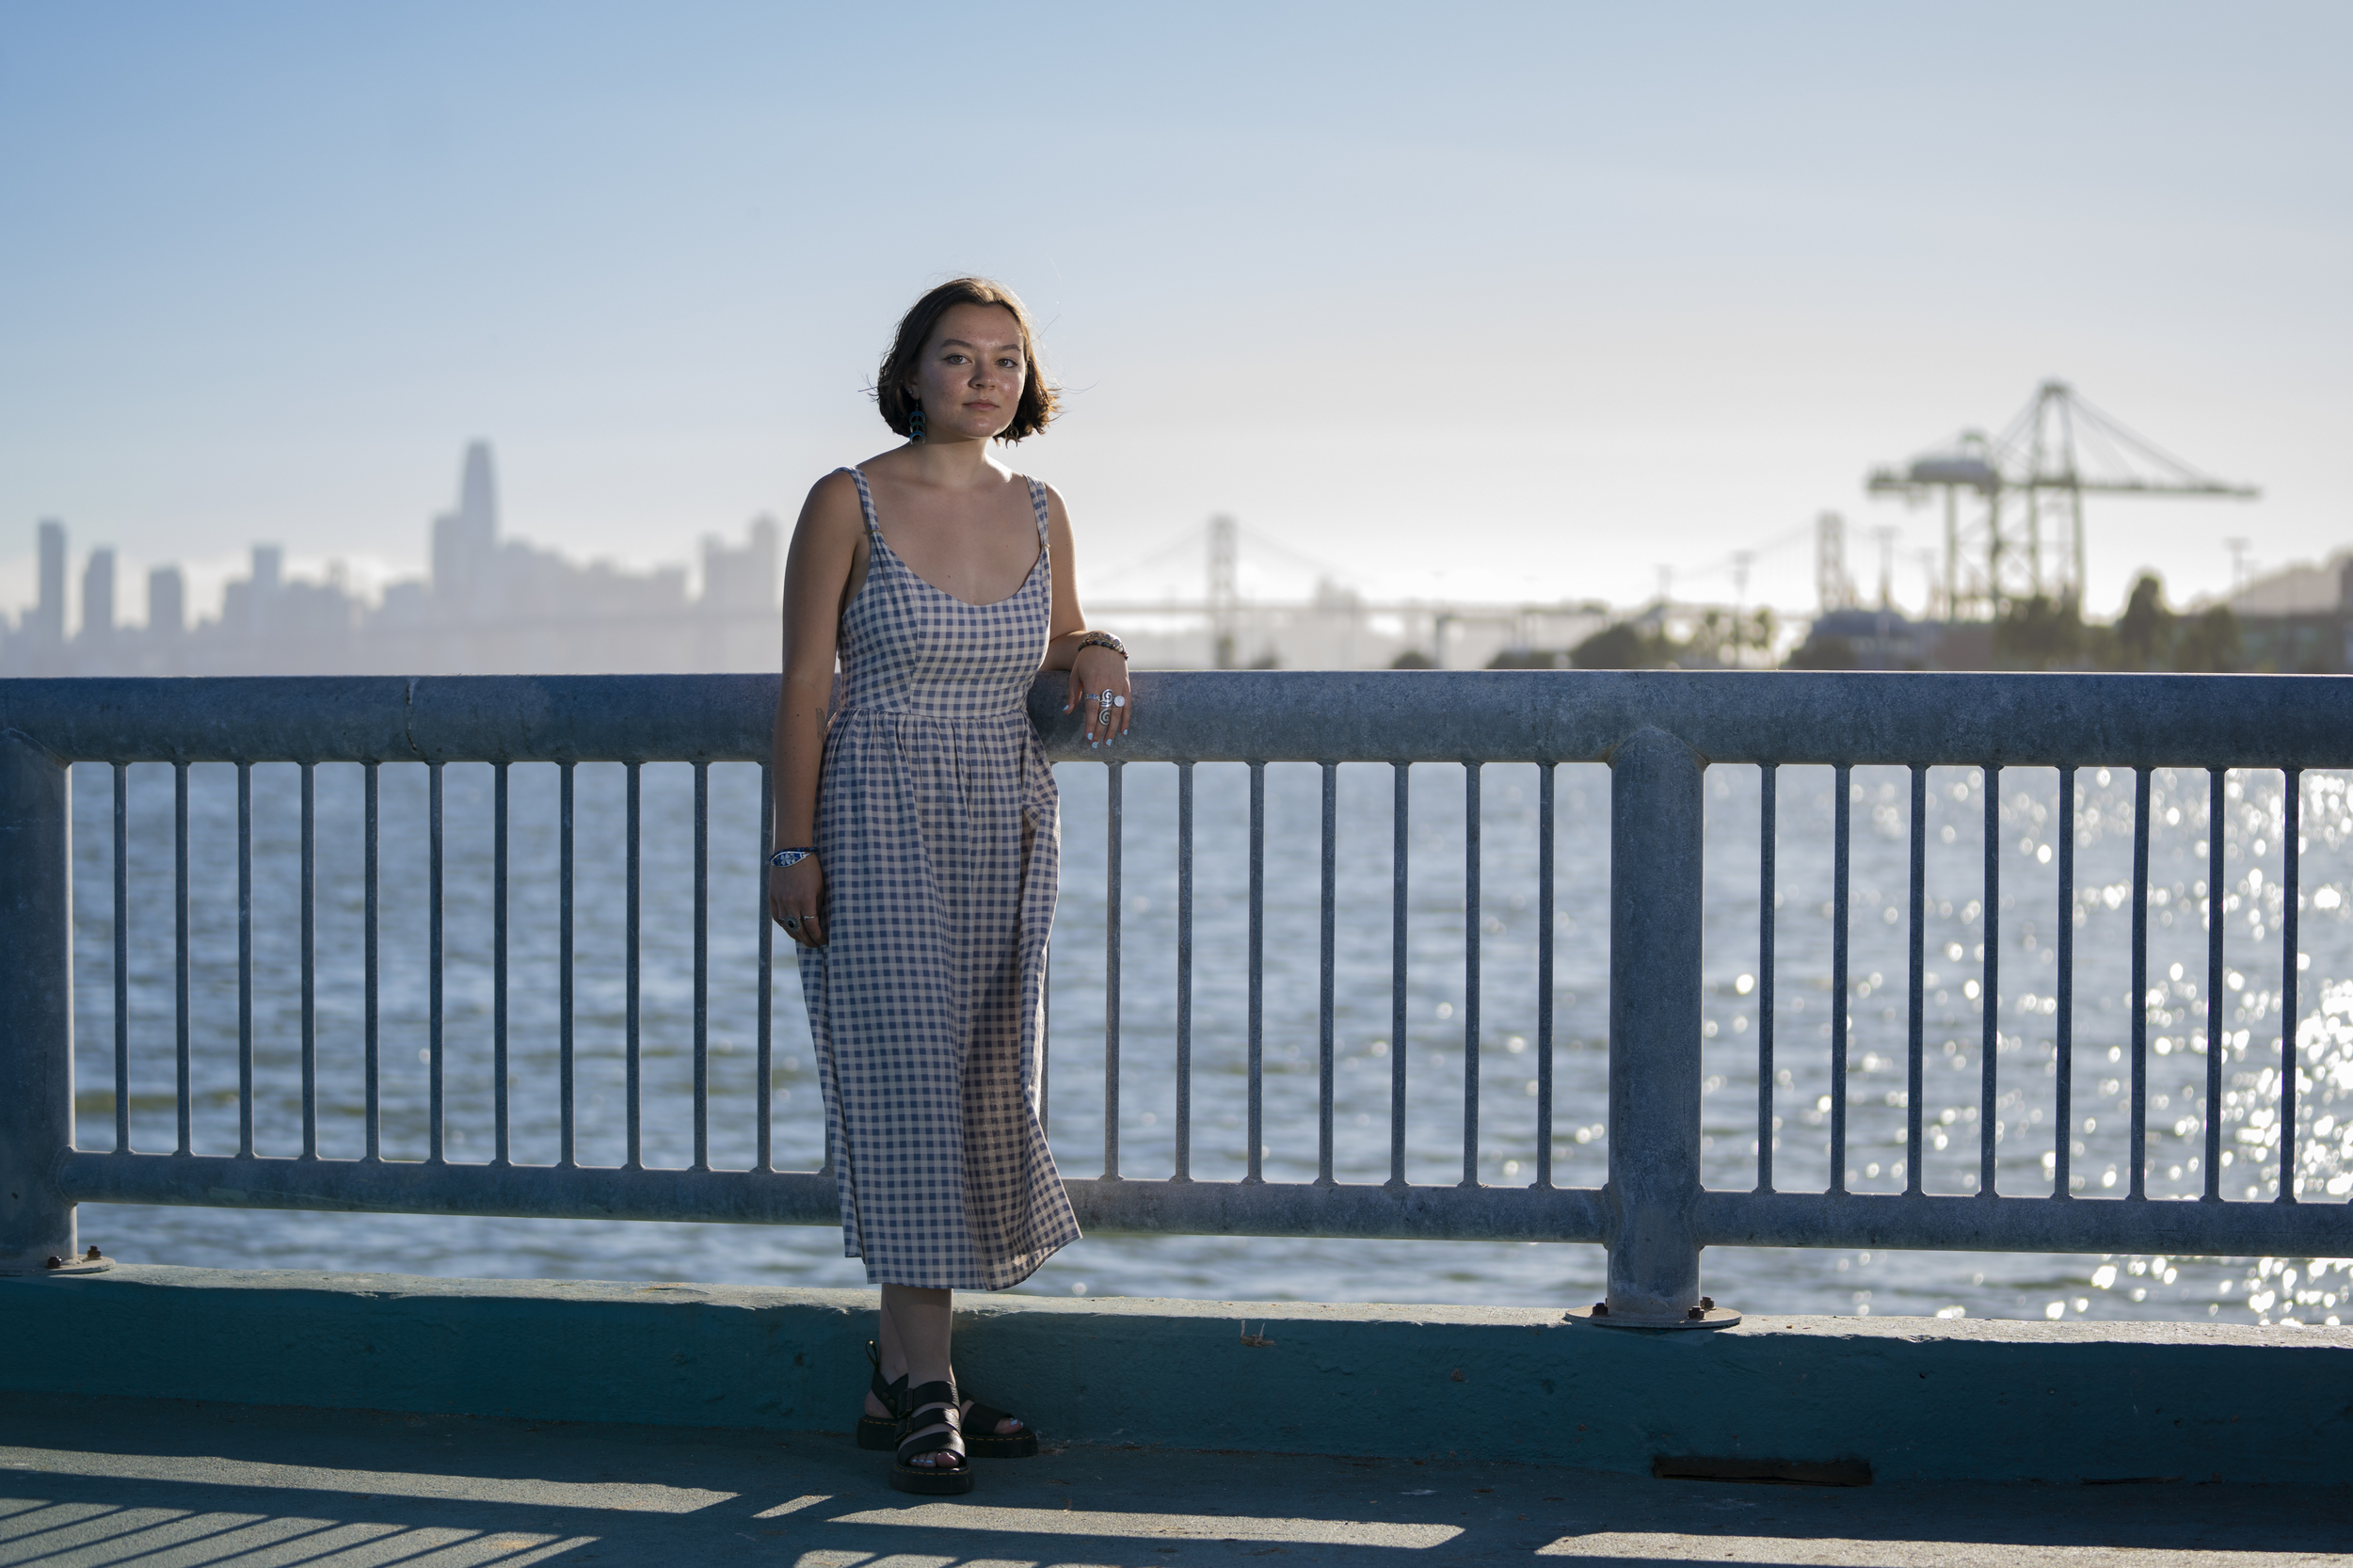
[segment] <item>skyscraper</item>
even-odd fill
[[[37,606],[24,618],[24,629],[36,644],[54,647],[63,642],[66,602],[66,537],[62,524],[55,520],[42,520],[39,526],[39,583]]]
[[[491,581],[497,550],[498,504],[493,456],[488,443],[478,440],[468,444],[462,463],[457,510],[436,517],[433,528],[432,590],[443,614],[464,621],[485,615],[495,587]]]
[[[148,577],[148,630],[151,636],[180,636],[186,631],[184,578],[176,565],[152,568]]]
[[[88,558],[82,580],[82,618],[78,634],[81,640],[90,642],[104,641],[112,636],[116,626],[116,562],[112,549],[94,549]]]

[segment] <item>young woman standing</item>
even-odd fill
[[[846,1248],[881,1288],[878,1360],[859,1440],[896,1448],[891,1484],[911,1492],[968,1492],[971,1455],[1034,1453],[1036,1440],[1017,1419],[961,1396],[950,1364],[952,1290],[1014,1287],[1079,1234],[1037,1114],[1044,955],[1058,889],[1058,792],[1025,702],[1040,669],[1070,671],[1065,709],[1080,708],[1091,745],[1115,744],[1133,712],[1120,640],[1086,627],[1075,593],[1071,523],[1050,488],[1007,470],[990,448],[1040,432],[1056,412],[1024,307],[1001,285],[968,277],[931,289],[904,317],[875,385],[881,416],[904,444],[818,481],[803,508],[789,552],[784,600],[784,675],[774,729],[775,837],[769,911],[794,939],[823,1085]]]

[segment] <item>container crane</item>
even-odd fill
[[[1997,618],[2009,602],[2040,596],[2080,602],[2087,576],[2083,499],[2087,493],[2255,499],[2258,488],[2217,480],[2162,450],[2086,402],[2065,382],[2051,379],[1996,438],[1966,430],[1950,448],[1918,456],[1903,468],[1879,467],[1866,479],[1867,494],[1898,496],[1915,505],[1941,491],[1945,515],[1945,597],[1948,619]],[[1981,508],[1975,520],[1963,520],[1962,493],[1977,497]]]

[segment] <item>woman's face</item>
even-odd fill
[[[926,348],[911,390],[923,409],[926,439],[988,440],[1013,422],[1029,374],[1017,323],[1010,311],[1000,306],[960,304],[944,312]]]

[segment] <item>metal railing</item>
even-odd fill
[[[1640,1324],[1689,1320],[1699,1300],[1700,1249],[1722,1244],[2211,1255],[2353,1255],[2353,1208],[2298,1200],[2296,1189],[2297,773],[2353,764],[2353,681],[2335,678],[1517,672],[1331,673],[1139,674],[1139,725],[1108,773],[1103,1175],[1067,1182],[1082,1224],[1125,1231],[1600,1242],[1609,1248],[1609,1317]],[[0,681],[0,1269],[72,1256],[75,1204],[88,1201],[468,1214],[831,1224],[838,1216],[830,1174],[775,1170],[770,927],[758,937],[757,1153],[748,1170],[714,1169],[709,1157],[710,766],[761,762],[760,834],[766,849],[773,677],[619,677]],[[2000,770],[2057,768],[2062,823],[2073,823],[2077,767],[2135,770],[2129,1174],[2120,1199],[2074,1198],[2070,1176],[2073,920],[2058,920],[2055,1144],[2047,1196],[1997,1192]],[[1847,1190],[1848,1009],[1832,1007],[1828,1191],[1785,1192],[1774,1187],[1776,770],[1796,763],[1834,769],[1833,993],[1848,996],[1850,771],[1859,765],[1908,768],[1911,786],[1905,1172],[1901,1194]],[[2225,771],[2281,769],[2286,780],[2278,1198],[2227,1202],[2220,1186]],[[2204,1192],[2200,1202],[2155,1201],[2147,1191],[2149,791],[2159,767],[2210,772]],[[1986,817],[1978,1178],[1972,1195],[1934,1195],[1922,1187],[1927,770],[1937,764],[1982,768]],[[1538,763],[1536,1171],[1528,1186],[1482,1185],[1480,1170],[1481,769],[1494,762]],[[1753,1191],[1709,1190],[1701,1181],[1703,776],[1708,765],[1760,769],[1756,1167]],[[1463,1179],[1415,1185],[1406,1175],[1407,778],[1415,764],[1459,764],[1465,776]],[[1347,761],[1395,768],[1388,1179],[1350,1183],[1335,1176],[1336,778]],[[1556,770],[1572,761],[1609,765],[1611,867],[1609,921],[1608,1184],[1557,1186],[1553,1164]],[[1193,764],[1248,764],[1247,1173],[1238,1181],[1195,1178],[1193,1160]],[[1263,1169],[1266,768],[1276,761],[1321,767],[1317,1176],[1272,1182]],[[1177,767],[1174,1171],[1156,1180],[1123,1172],[1120,1152],[1123,776],[1142,761]],[[693,1165],[647,1167],[639,1136],[639,769],[664,760],[694,766]],[[627,1160],[616,1168],[577,1162],[573,1023],[573,767],[586,760],[627,765]],[[511,1158],[507,1075],[507,767],[553,762],[561,775],[559,1159],[542,1166]],[[442,766],[455,761],[493,766],[493,1159],[466,1164],[443,1149]],[[365,779],[365,1155],[353,1160],[319,1155],[312,895],[316,765],[360,763]],[[379,1137],[378,767],[423,762],[429,782],[428,1143],[424,1160],[386,1159]],[[239,1152],[200,1156],[191,1145],[188,768],[205,761],[235,764],[238,792]],[[300,767],[301,1152],[292,1159],[254,1152],[251,768],[288,761]],[[126,980],[126,769],[141,762],[174,768],[177,1148],[133,1152]],[[69,762],[108,763],[113,773],[115,1148],[74,1148]],[[1033,688],[1031,711],[1057,760],[1093,760],[1049,677]],[[2057,833],[2059,910],[2073,910],[2074,833]]]

